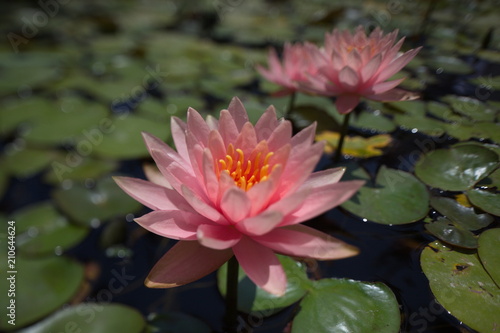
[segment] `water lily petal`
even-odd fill
[[[249,235],[262,235],[267,233],[273,229],[281,222],[283,218],[283,214],[277,211],[268,210],[258,215],[245,219],[241,221],[236,224],[236,228],[243,233]]]
[[[242,103],[240,99],[236,97],[233,97],[228,107],[228,110],[232,117],[235,123],[238,130],[240,132],[245,124],[245,123],[249,122],[248,115],[245,108]]]
[[[192,240],[196,239],[196,234],[199,223],[205,223],[206,221],[198,215],[178,210],[172,210],[166,211],[158,210],[149,213],[139,218],[136,218],[135,221],[144,228],[149,231],[164,237],[181,240]]]
[[[186,143],[186,137],[187,125],[182,120],[177,117],[173,116],[171,119],[171,132],[174,143],[177,151],[179,155],[186,160],[189,160],[189,156]]]
[[[224,194],[220,203],[220,207],[222,211],[230,221],[234,223],[238,222],[247,217],[250,211],[252,204],[244,191],[236,187],[232,187],[227,190]]]
[[[239,263],[246,274],[257,286],[274,295],[281,296],[285,293],[287,283],[285,273],[281,264],[275,254],[269,249],[254,241],[247,237],[243,237],[233,248],[233,251]]]
[[[203,246],[197,241],[180,241],[175,245],[158,261],[149,274],[144,284],[150,288],[169,288],[183,285],[197,280],[215,271],[233,256],[231,249],[223,250],[215,250]]]
[[[360,98],[360,97],[356,95],[346,94],[344,95],[339,95],[336,100],[335,104],[338,112],[341,114],[345,114],[350,112],[359,104]]]
[[[212,249],[221,250],[229,248],[235,245],[242,237],[241,233],[237,231],[232,227],[216,225],[203,224],[198,227],[197,232],[197,237],[199,241],[202,245]]]
[[[209,133],[210,133],[210,129],[205,121],[201,115],[194,109],[190,107],[187,113],[187,130],[193,134],[197,141],[203,148],[207,146]]]
[[[185,207],[186,201],[177,192],[172,190],[145,180],[127,177],[113,177],[118,186],[133,198],[149,208],[155,210],[163,210],[178,209],[178,206]]]
[[[158,185],[168,188],[172,189],[173,188],[171,185],[161,173],[156,166],[148,164],[143,165],[143,170],[147,179],[151,182]]]
[[[222,224],[229,224],[224,217],[217,210],[194,193],[191,189],[184,185],[181,185],[182,194],[186,201],[190,204],[192,208],[202,216],[212,221]]]
[[[269,106],[266,110],[256,123],[255,127],[255,131],[257,134],[257,141],[259,142],[263,140],[267,140],[272,133],[274,129],[278,126],[278,122],[274,106]]]
[[[265,235],[253,237],[255,241],[279,253],[287,255],[305,258],[312,258],[320,260],[329,260],[347,258],[355,255],[360,252],[357,248],[329,235],[306,226],[302,225],[298,225],[289,227],[276,229]]]

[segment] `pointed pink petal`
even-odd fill
[[[298,190],[299,191],[303,189],[312,189],[330,184],[339,182],[345,171],[345,167],[336,167],[338,168],[333,168],[312,173],[310,176],[302,185]]]
[[[300,146],[310,145],[313,143],[316,132],[317,123],[315,122],[303,129],[292,137],[290,142],[292,146],[292,149],[297,149],[294,147],[298,147],[298,149],[302,149],[302,147]]]
[[[150,153],[152,156],[152,150],[160,151],[164,154],[169,156],[169,158],[176,162],[180,165],[187,169],[189,166],[189,162],[182,157],[174,150],[160,139],[146,132],[142,132],[141,134]]]
[[[355,70],[347,66],[346,65],[339,73],[339,81],[341,85],[349,91],[354,91],[357,87],[359,83],[359,77]]]
[[[232,117],[235,123],[238,130],[238,131],[242,131],[241,130],[245,124],[245,123],[249,122],[248,116],[246,110],[243,105],[240,99],[236,97],[233,97],[228,107],[228,110]]]
[[[267,140],[273,131],[278,125],[276,113],[274,106],[269,106],[257,122],[255,126],[255,130],[257,134],[257,141]]]
[[[207,124],[201,115],[193,108],[189,108],[187,114],[187,130],[193,134],[197,141],[203,148],[207,146],[210,130]]]
[[[242,237],[241,233],[232,227],[205,224],[199,226],[197,232],[197,237],[200,243],[204,246],[217,250],[221,250],[229,248],[235,245]]]
[[[283,121],[275,128],[267,141],[268,145],[270,151],[275,151],[282,147],[290,142],[292,135],[292,126],[290,121]]]
[[[232,223],[236,223],[243,219],[247,217],[250,211],[252,204],[244,191],[236,187],[232,187],[227,190],[224,194],[221,200],[220,205],[221,210]]]
[[[246,156],[251,153],[257,144],[257,136],[255,130],[253,126],[250,122],[246,122],[243,126],[237,138],[235,143],[233,143],[235,148],[238,148],[242,150]]]
[[[161,173],[155,165],[151,164],[146,164],[143,166],[143,170],[147,179],[153,183],[164,187],[172,189],[171,185]]]
[[[318,142],[310,146],[310,148],[304,151],[301,151],[290,156],[282,176],[282,181],[278,189],[278,193],[279,197],[284,197],[287,193],[292,192],[302,184],[311,174],[319,160],[323,152],[324,146],[324,142]]]
[[[346,62],[346,66],[347,66],[352,69],[356,72],[361,68],[362,64],[362,60],[360,55],[356,49],[354,49],[350,54]]]
[[[237,258],[240,265],[249,278],[258,286],[264,290],[274,295],[281,296],[285,293],[287,284],[285,273],[276,255],[269,249],[255,242],[247,237],[243,237],[233,248],[233,252]]]
[[[217,161],[221,159],[225,159],[226,153],[226,148],[224,144],[224,141],[222,137],[218,131],[211,131],[209,135],[208,146],[212,155],[214,159],[214,161]]]
[[[414,49],[408,51],[391,62],[386,67],[382,69],[377,78],[378,82],[384,81],[388,79],[398,72],[412,60],[416,55],[420,51],[421,47]]]
[[[233,253],[230,249],[224,250],[215,250],[204,247],[197,241],[180,241],[173,247],[158,261],[149,274],[145,281],[145,285],[150,288],[170,288],[186,284],[197,280],[213,272],[232,257]]]
[[[219,120],[219,131],[222,138],[223,138],[226,149],[228,145],[235,142],[237,137],[238,137],[239,131],[236,126],[235,122],[228,110],[221,110]]]
[[[404,90],[402,89],[394,88],[390,90],[380,94],[374,95],[370,95],[366,96],[366,98],[379,101],[403,101],[414,100],[419,98],[419,94],[417,93]]]
[[[341,204],[350,198],[364,183],[364,181],[348,181],[331,184],[326,185],[322,187],[316,187],[303,201],[301,207],[285,218],[284,222],[281,224],[282,226],[300,223],[306,221],[319,215]]]
[[[221,214],[213,207],[205,202],[190,189],[187,186],[181,185],[182,192],[183,196],[193,209],[201,215],[210,220],[219,223],[224,224],[228,224]]]
[[[165,154],[164,152],[152,149],[151,154],[157,165],[160,171],[167,180],[177,192],[182,193],[181,186],[183,183],[194,191],[199,195],[202,196],[204,192],[201,188],[197,178],[188,172],[178,163],[172,159],[170,155]]]
[[[219,183],[218,175],[216,173],[214,163],[214,159],[210,150],[205,148],[203,155],[203,175],[205,183],[205,191],[207,196],[214,205],[218,205],[218,201]]]
[[[175,116],[171,118],[171,132],[172,136],[176,149],[180,156],[186,160],[189,160],[189,157],[186,144],[186,135],[187,125],[179,118]]]
[[[345,114],[350,112],[359,104],[360,98],[359,96],[355,95],[339,95],[336,100],[335,104],[338,112],[341,114]]]
[[[211,115],[207,115],[206,120],[207,126],[209,127],[210,131],[217,130],[218,130],[218,121],[215,117]]]
[[[135,219],[137,223],[147,230],[154,233],[167,238],[185,240],[192,240],[196,239],[196,234],[199,223],[205,222],[205,219],[197,215],[177,210],[172,210],[168,211],[154,211]]]
[[[323,260],[341,259],[353,256],[360,252],[356,247],[349,245],[342,241],[319,231],[303,225],[297,225],[292,227],[280,228],[274,230],[265,235],[254,237],[255,241],[275,251],[286,255]]]
[[[268,207],[265,211],[276,211],[280,212],[283,216],[287,216],[287,215],[295,210],[300,206],[301,206],[307,196],[309,195],[310,191],[307,189],[299,191],[296,191],[289,195],[275,202]]]
[[[366,90],[365,96],[368,95],[376,95],[384,93],[392,89],[401,83],[405,78],[395,80],[382,82],[375,85],[367,89]]]
[[[178,209],[178,205],[185,206],[186,202],[178,193],[172,190],[145,180],[126,177],[113,177],[118,186],[130,196],[149,208],[155,210],[163,210]]]
[[[236,224],[236,228],[243,233],[250,235],[262,235],[267,233],[276,227],[282,220],[283,216],[280,212],[276,211],[267,210],[267,211],[253,217],[245,219],[241,221]]]
[[[378,54],[368,61],[368,62],[361,70],[361,79],[363,83],[367,82],[370,78],[371,79],[374,74],[379,70],[382,59],[382,55]]]
[[[284,168],[280,165],[276,165],[273,169],[267,180],[254,185],[251,189],[247,191],[247,195],[249,199],[252,204],[251,210],[249,215],[253,216],[259,213],[269,202],[272,196],[276,190],[281,176]]]

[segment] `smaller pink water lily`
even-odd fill
[[[291,122],[277,119],[274,107],[269,107],[254,126],[249,122],[246,110],[238,98],[233,98],[227,110],[220,111],[220,120],[210,117],[205,121],[195,109],[188,109],[187,123],[172,117],[171,130],[177,151],[150,134],[142,134],[147,146],[161,174],[147,169],[146,174],[150,181],[126,177],[115,177],[116,183],[127,193],[154,211],[134,220],[148,230],[164,237],[180,240],[155,264],[146,281],[146,285],[155,288],[174,287],[192,282],[214,271],[234,255],[247,275],[254,283],[270,293],[280,295],[285,293],[287,283],[285,273],[275,253],[324,260],[344,258],[357,254],[357,249],[331,236],[300,224],[346,201],[364,184],[360,181],[339,182],[344,171],[341,167],[312,173],[324,149],[324,142],[314,143],[315,123],[293,136]]]
[[[269,81],[281,86],[283,89],[275,93],[276,96],[283,96],[294,92],[300,90],[299,83],[308,81],[310,75],[316,75],[317,69],[313,57],[317,53],[312,51],[316,46],[307,42],[303,44],[298,43],[296,44],[285,43],[283,51],[283,60],[281,63],[275,49],[269,49],[268,62],[269,68],[267,69],[259,65],[256,67],[260,74]]]
[[[337,96],[336,106],[340,114],[344,114],[353,110],[359,102],[361,97],[373,100],[384,101],[397,101],[413,99],[414,95],[395,87],[402,82],[404,78],[388,81],[393,75],[397,73],[414,58],[421,48],[413,49],[401,54],[399,51],[405,38],[400,39],[396,44],[397,30],[385,35],[381,29],[377,27],[368,37],[360,25],[352,35],[348,30],[340,31],[336,29],[330,34],[326,34],[324,48],[312,51],[317,53],[315,57],[318,74],[314,76],[310,75],[307,84],[302,85],[305,90],[322,95],[328,95]]]

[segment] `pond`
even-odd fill
[[[236,332],[493,332],[500,327],[500,32],[498,28],[499,1],[21,1],[3,4],[0,24],[6,38],[0,46],[0,332],[228,332],[231,274],[238,278]],[[285,229],[291,239],[294,231],[306,231],[321,240],[321,244],[339,246],[329,254],[339,260],[316,260],[318,252],[304,259],[306,245],[286,247],[280,238],[265,240],[273,227],[256,230],[242,223],[230,230],[245,230],[232,246],[210,243],[199,232],[216,232],[206,226],[197,231],[191,225],[222,214],[224,219],[241,220],[250,189],[271,181],[282,165],[294,165],[282,172],[303,183],[299,170],[315,167],[319,179],[304,193],[304,207],[290,199],[279,208],[282,220],[276,229]],[[384,80],[405,79],[397,86],[404,91],[397,102],[351,88],[372,71],[330,73],[339,61],[318,60],[329,49],[340,50],[346,34],[394,34],[390,46],[405,37],[400,46],[408,60]],[[213,252],[196,252],[180,269],[199,271],[231,246],[240,263],[240,270],[232,273],[234,259],[210,274],[175,288],[149,288],[163,272],[148,274],[165,254],[185,243],[179,231],[173,237],[162,237],[150,215],[162,210],[147,200],[158,200],[154,197],[183,198],[191,205],[180,213],[188,223],[181,229],[189,240],[199,238],[202,247]],[[203,192],[221,207],[218,213],[207,207],[188,177],[179,172],[175,177],[166,158],[176,155],[165,148],[163,141],[182,155],[182,149],[197,155],[195,141],[215,154],[217,138],[208,132],[218,126],[222,143],[232,130],[223,117],[231,117],[237,133],[248,133],[235,140],[240,146],[222,147],[222,160],[214,156],[217,182],[223,182],[226,171],[235,196],[223,203],[209,189]],[[280,295],[249,268],[272,259],[252,244],[265,244],[281,254],[274,264],[284,269],[287,290]],[[316,55],[315,61],[328,61],[297,81],[286,81],[286,74],[266,75],[266,70],[296,56],[294,66]],[[361,50],[337,52],[348,63],[341,66],[368,66]],[[127,183],[129,177],[165,182],[159,195],[158,185],[149,185],[151,199],[142,198],[147,195],[143,182]],[[342,193],[319,182],[341,175]],[[178,134],[188,127],[190,133],[182,145]],[[305,146],[306,136],[325,143]],[[266,223],[275,223],[273,211],[263,217]],[[263,200],[254,194],[249,211]],[[289,135],[301,132],[304,138],[290,141]],[[294,192],[293,181],[278,183]],[[308,216],[300,226],[294,214]],[[343,30],[343,38],[324,37]],[[371,59],[376,58],[376,44],[371,44]],[[277,142],[293,143],[280,151]],[[196,156],[201,166],[208,153]],[[352,60],[352,52],[360,52],[359,61]],[[264,126],[280,134],[265,134]],[[258,148],[238,149],[252,143]],[[256,127],[242,126],[247,119]],[[339,86],[350,89],[346,96]]]

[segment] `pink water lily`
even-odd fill
[[[373,100],[384,101],[399,101],[417,98],[415,94],[411,94],[406,91],[396,88],[405,78],[387,81],[412,60],[421,48],[412,49],[404,53],[399,52],[405,38],[401,38],[396,44],[397,30],[385,35],[381,29],[377,27],[368,37],[363,27],[359,26],[353,35],[348,30],[340,31],[336,29],[330,34],[326,34],[324,47],[320,49],[313,49],[318,75],[310,75],[307,83],[301,86],[304,90],[322,95],[328,95],[337,96],[336,105],[338,112],[344,114],[353,110],[359,102],[361,97]]]
[[[274,107],[269,107],[254,126],[250,123],[245,109],[239,99],[233,98],[227,110],[221,110],[219,121],[211,116],[205,121],[196,110],[189,108],[186,123],[174,117],[171,123],[173,137],[177,151],[150,134],[143,133],[144,140],[160,172],[147,169],[146,173],[150,181],[125,177],[115,177],[116,182],[126,193],[153,210],[135,221],[144,228],[163,237],[180,240],[155,264],[146,281],[146,285],[155,288],[165,288],[179,286],[196,280],[214,271],[235,255],[239,263],[250,279],[269,293],[283,295],[286,289],[286,276],[275,253],[324,260],[344,258],[357,254],[357,249],[333,237],[300,224],[342,203],[354,194],[363,185],[361,181],[338,182],[344,171],[341,167],[312,173],[323,151],[324,143],[313,143],[315,125],[310,126],[293,136],[291,122],[277,119]]]
[[[316,54],[313,50],[316,46],[307,42],[303,44],[299,43],[293,44],[285,43],[283,51],[282,62],[279,59],[275,49],[269,49],[268,62],[269,68],[267,69],[259,65],[256,67],[260,74],[268,80],[284,88],[274,94],[280,96],[286,95],[294,92],[300,90],[299,83],[308,81],[310,75],[315,76],[318,70],[315,64],[314,58]]]

